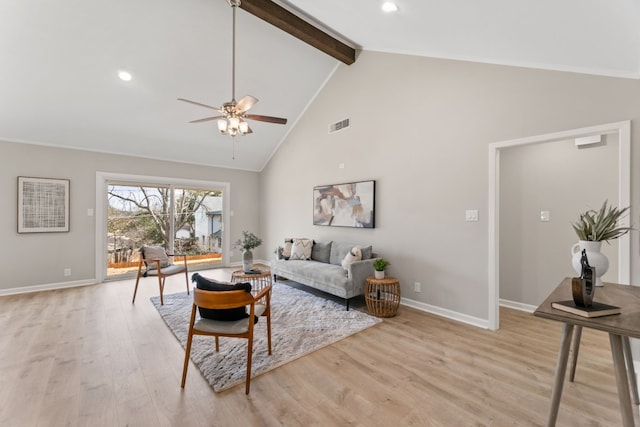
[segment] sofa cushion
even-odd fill
[[[329,263],[332,241],[326,242],[314,242],[311,254],[311,259],[316,261],[325,263]]]
[[[209,291],[221,291],[244,290],[249,293],[251,290],[251,283],[238,283],[234,285],[206,278],[195,272],[192,276],[192,282],[196,283],[197,288]],[[198,307],[200,315],[200,317],[216,320],[229,321],[233,321],[243,319],[249,317],[245,307],[240,307],[228,309],[209,309]]]
[[[292,247],[291,252],[290,260],[309,260],[311,257],[313,242],[311,239],[294,239]]]
[[[145,260],[146,269],[153,270],[157,269],[157,263],[154,261],[146,261],[147,260],[154,260],[159,259],[161,268],[169,266],[168,256],[163,246],[152,246],[144,245],[141,249],[142,255]]]

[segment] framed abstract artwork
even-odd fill
[[[375,228],[375,180],[340,184],[324,185],[313,187],[313,224],[316,225],[363,228]]]
[[[18,233],[55,232],[69,232],[69,195],[70,181],[66,179],[57,179],[26,177],[18,177],[18,204],[17,223]]]

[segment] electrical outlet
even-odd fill
[[[414,284],[414,291],[417,292],[421,292],[421,284],[422,283],[416,282]]]
[[[63,272],[63,273],[65,277],[71,276],[71,269],[69,268],[65,268]]]

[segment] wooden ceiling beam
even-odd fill
[[[240,6],[244,10],[284,31],[344,63],[351,66],[355,61],[355,49],[349,46],[297,16],[291,12],[277,4],[269,0],[242,0]]]

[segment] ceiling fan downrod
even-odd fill
[[[236,104],[235,93],[235,75],[236,53],[236,8],[240,6],[242,0],[227,0],[229,4],[232,8],[232,104],[234,105]]]

